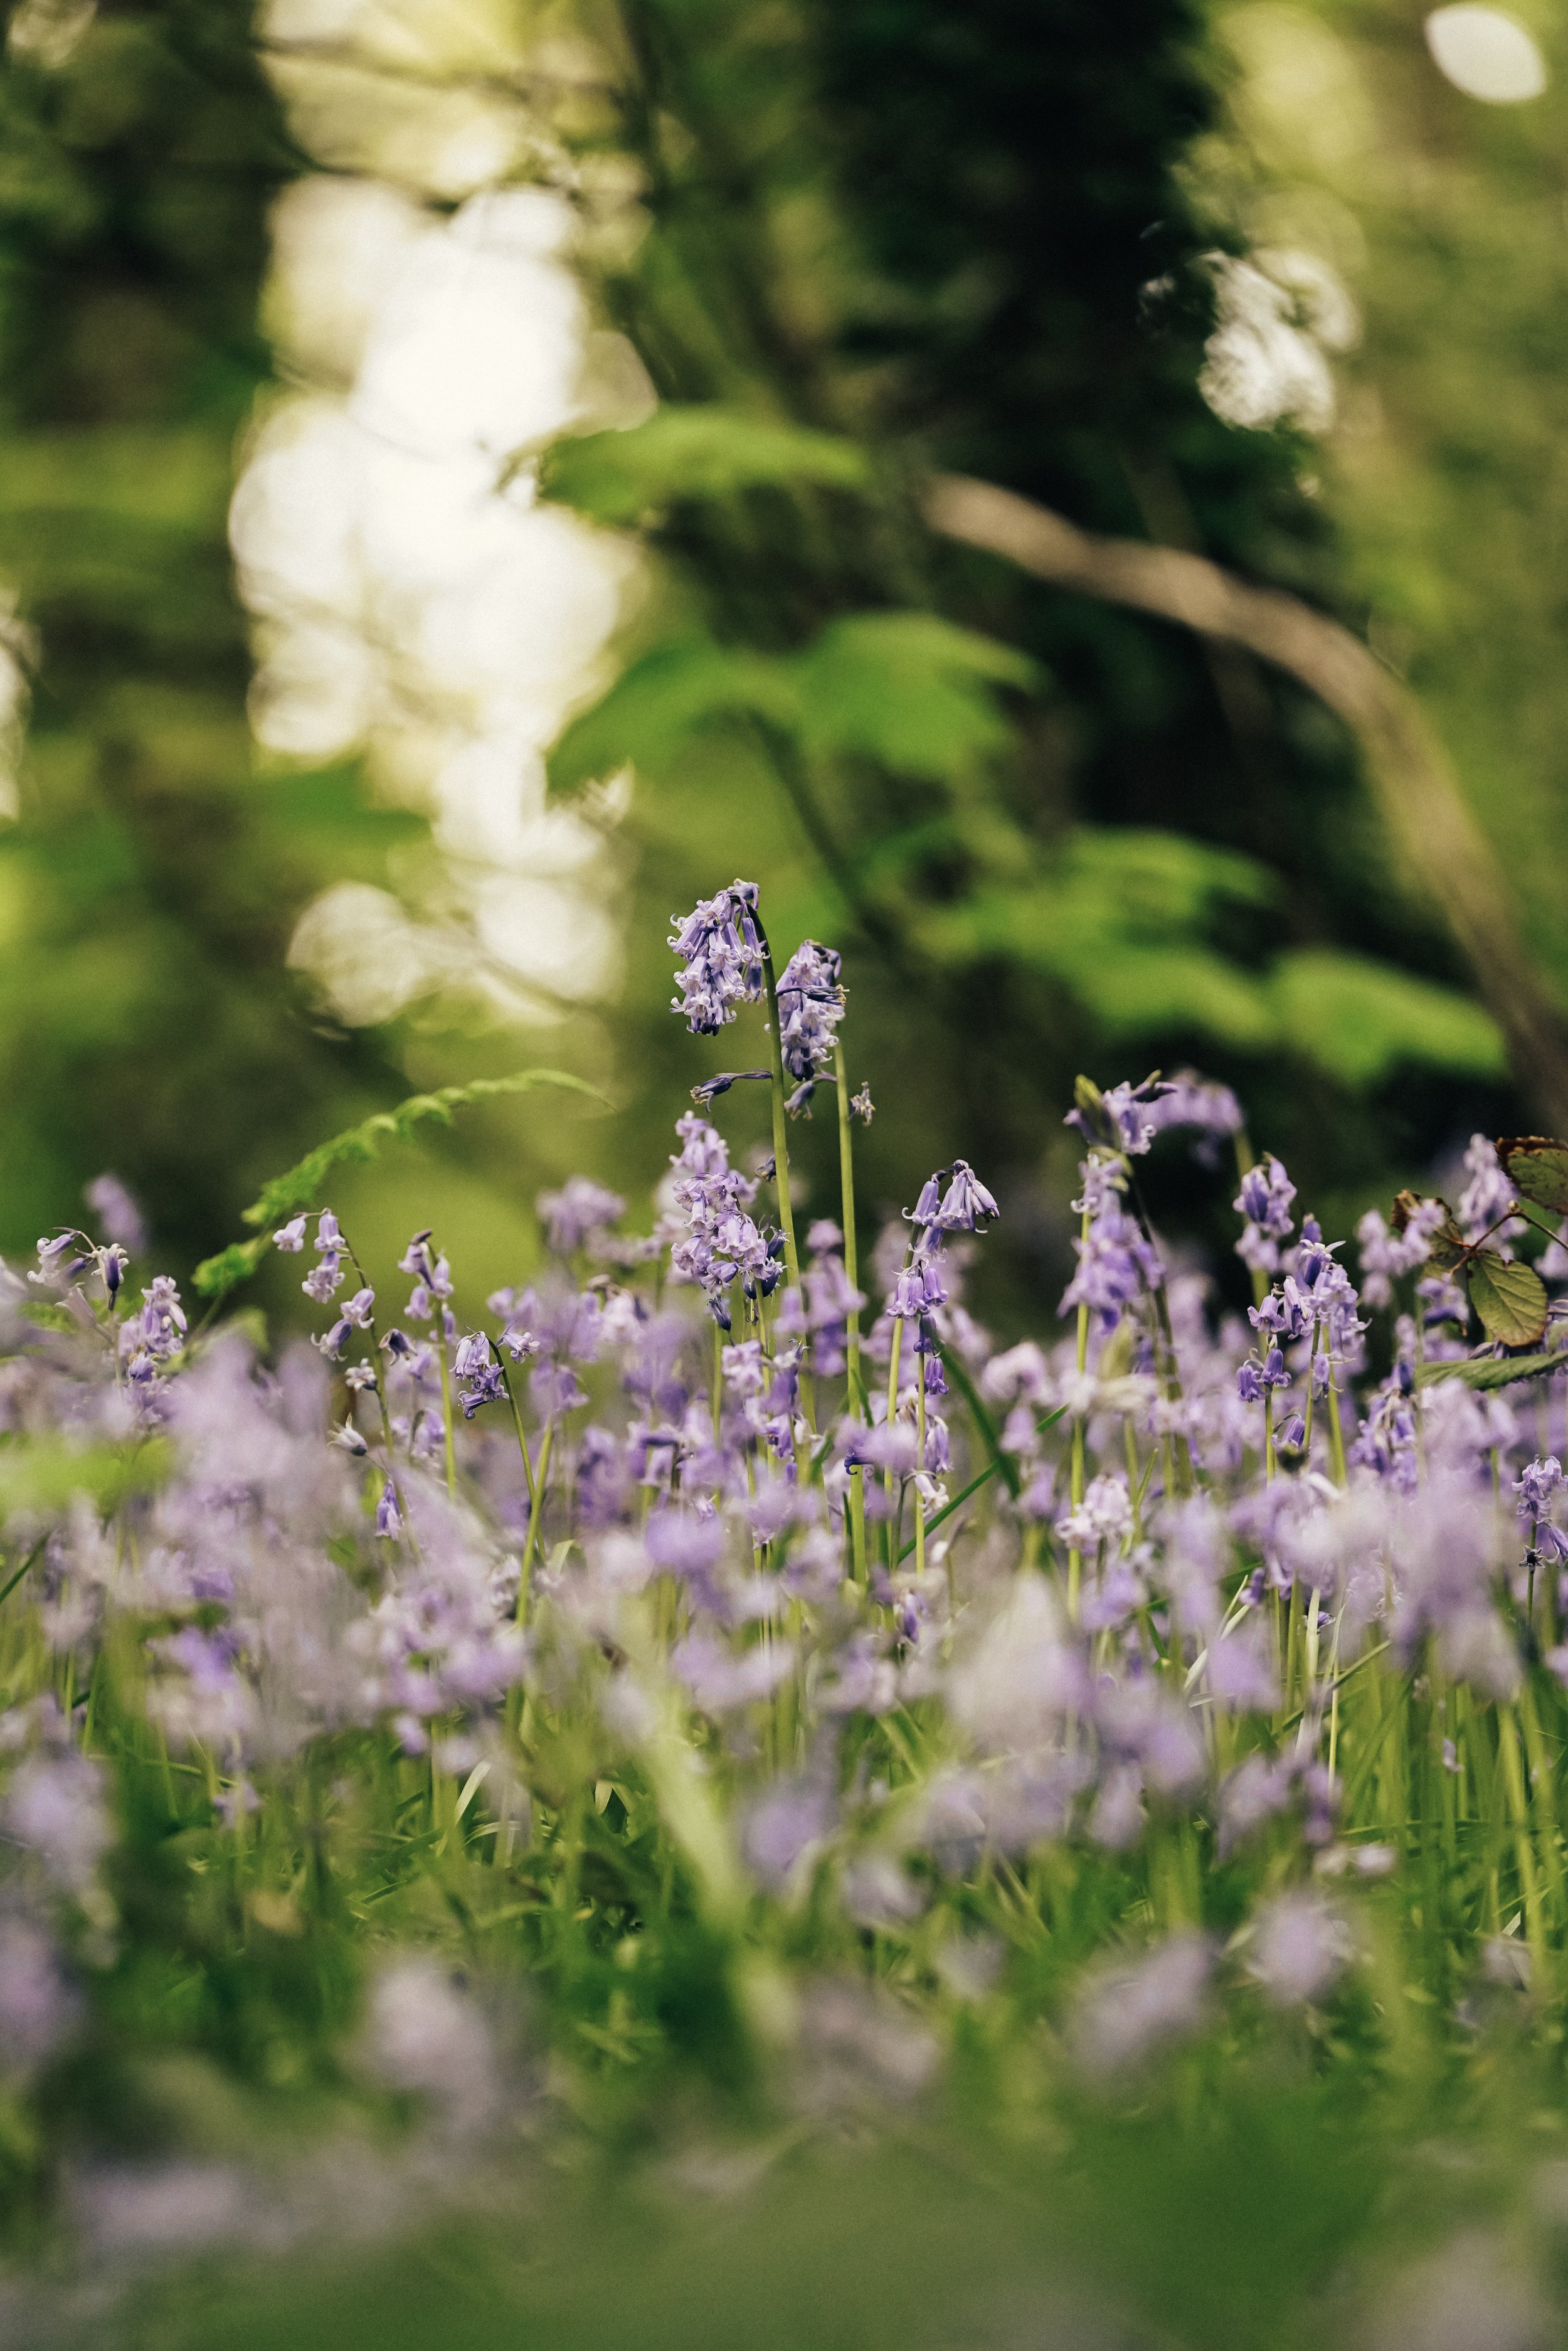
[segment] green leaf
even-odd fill
[[[1211,949],[1199,935],[1214,907],[1227,901],[1268,906],[1277,887],[1270,873],[1249,860],[1157,831],[1081,828],[1065,836],[1053,870],[1014,886],[985,886],[954,905],[932,911],[921,925],[921,941],[934,956],[948,962],[998,958],[1052,974],[1115,1035],[1131,1037],[1196,1027],[1244,1048],[1262,1049],[1275,1040],[1276,1024],[1265,978]]]
[[[632,664],[601,700],[566,728],[549,758],[551,786],[566,789],[630,764],[653,782],[674,772],[693,735],[716,725],[758,718],[789,734],[811,755],[846,753],[873,758],[894,773],[939,780],[1002,748],[1010,733],[995,696],[998,686],[1038,687],[1040,674],[1030,660],[1009,646],[924,612],[881,612],[849,616],[828,625],[801,653],[781,657],[721,645],[706,636],[688,636],[657,646]]]
[[[41,1300],[27,1300],[21,1310],[25,1319],[37,1327],[76,1336],[80,1336],[85,1326],[78,1316],[63,1304]]]
[[[601,433],[557,444],[544,463],[540,486],[545,496],[569,504],[591,519],[614,527],[628,526],[682,499],[713,499],[756,487],[788,488],[802,484],[847,490],[864,488],[873,472],[867,452],[849,440],[714,405],[665,407],[634,429]]]
[[[0,1521],[16,1515],[63,1515],[77,1494],[87,1494],[102,1512],[112,1512],[129,1494],[153,1489],[167,1473],[172,1454],[165,1439],[147,1438],[125,1447],[103,1445],[73,1447],[61,1438],[52,1437],[0,1445]]]
[[[799,689],[801,736],[807,751],[867,755],[894,773],[939,781],[1006,747],[1011,731],[995,696],[998,685],[1038,691],[1041,674],[1030,659],[999,642],[921,611],[891,611],[851,616],[830,624],[792,664]]]
[[[1568,1353],[1556,1352],[1501,1358],[1479,1358],[1458,1362],[1431,1363],[1420,1366],[1416,1374],[1418,1384],[1429,1384],[1441,1380],[1455,1380],[1476,1391],[1490,1391],[1521,1381],[1568,1369]]]
[[[1301,949],[1280,956],[1270,983],[1282,1039],[1343,1081],[1355,1087],[1372,1086],[1401,1063],[1423,1064],[1478,1077],[1500,1077],[1507,1071],[1504,1049],[1498,1028],[1480,1007],[1460,994],[1368,958],[1328,949]]]
[[[371,1162],[387,1141],[408,1141],[418,1125],[431,1122],[450,1125],[455,1110],[496,1098],[524,1093],[542,1085],[574,1091],[608,1107],[608,1100],[597,1088],[571,1073],[548,1069],[533,1069],[496,1079],[484,1079],[411,1097],[389,1112],[379,1113],[320,1145],[266,1186],[259,1198],[242,1213],[246,1223],[273,1227],[298,1212],[313,1207],[329,1173],[343,1164]],[[233,1246],[198,1266],[193,1280],[201,1294],[217,1300],[255,1271],[271,1241],[269,1233]]]
[[[1468,1261],[1469,1299],[1490,1339],[1509,1346],[1529,1345],[1539,1340],[1545,1329],[1549,1297],[1540,1278],[1529,1265],[1504,1259],[1492,1249],[1481,1249]]]
[[[645,779],[656,782],[674,770],[693,734],[712,724],[757,716],[793,730],[800,718],[798,689],[788,663],[769,656],[727,649],[703,636],[661,644],[632,665],[604,697],[568,726],[549,756],[548,769],[550,786],[560,790],[605,777],[632,763]]]
[[[262,1236],[246,1242],[232,1244],[220,1252],[198,1264],[192,1277],[197,1293],[219,1301],[229,1290],[253,1275],[271,1243],[269,1236]]]
[[[1495,1146],[1500,1165],[1521,1197],[1557,1214],[1568,1214],[1568,1145],[1552,1138],[1531,1136],[1500,1138]]]

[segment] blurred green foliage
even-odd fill
[[[235,445],[270,369],[256,319],[270,198],[300,166],[253,52],[249,0],[186,0],[144,8],[110,3],[63,65],[13,53],[0,87],[0,570],[41,643],[17,822],[0,829],[0,1247],[25,1253],[37,1233],[80,1214],[82,1182],[111,1166],[144,1198],[158,1243],[178,1262],[228,1238],[244,1198],[280,1162],[389,1086],[381,1041],[321,1033],[283,967],[292,921],[327,878],[384,875],[389,850],[425,834],[418,820],[371,808],[355,772],[260,775],[245,723],[250,652],[228,565],[225,522]]]
[[[636,870],[622,994],[608,1020],[571,1016],[539,1055],[612,1086],[621,1118],[589,1127],[495,1113],[462,1150],[365,1178],[354,1211],[377,1244],[438,1212],[482,1280],[511,1273],[532,1247],[526,1197],[574,1157],[637,1189],[662,1165],[672,1112],[713,1058],[668,1020],[664,917],[741,871],[763,881],[781,950],[810,930],[845,948],[858,1074],[910,1107],[866,1138],[869,1191],[895,1207],[927,1164],[963,1149],[1020,1204],[1054,1157],[1070,1077],[1196,1061],[1228,1078],[1333,1224],[1477,1125],[1517,1119],[1498,1046],[1437,916],[1402,886],[1339,728],[1294,685],[1182,632],[1040,584],[931,535],[917,511],[925,470],[954,467],[1019,489],[1095,529],[1195,547],[1370,628],[1426,695],[1518,881],[1536,952],[1565,977],[1554,770],[1556,107],[1480,109],[1436,76],[1411,9],[1383,0],[1295,7],[1142,0],[1112,13],[1073,0],[849,0],[766,10],[699,0],[555,0],[526,12],[526,37],[578,31],[605,65],[601,93],[555,126],[582,160],[640,172],[648,233],[592,266],[603,314],[636,344],[663,404],[643,425],[562,443],[546,455],[545,493],[647,541],[653,580],[622,643],[622,675],[556,747],[561,790],[633,761]],[[320,773],[257,759],[244,722],[250,659],[224,536],[236,449],[271,371],[256,319],[271,197],[308,167],[259,65],[244,0],[110,0],[63,65],[14,53],[0,75],[0,569],[42,644],[18,823],[0,834],[0,1005],[6,1016],[0,1247],[23,1250],[109,1165],[143,1194],[168,1260],[184,1266],[233,1238],[243,1201],[312,1143],[408,1091],[501,1071],[535,1052],[434,1001],[380,1030],[345,1031],[283,969],[297,915],[331,881],[398,884],[434,867],[424,819],[376,803],[353,761]],[[1215,313],[1213,254],[1295,240],[1340,269],[1367,317],[1334,436],[1223,424],[1196,388]],[[998,1295],[1053,1294],[1062,1234],[1031,1211],[995,1256]]]

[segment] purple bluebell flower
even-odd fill
[[[1291,1182],[1282,1165],[1271,1155],[1266,1155],[1264,1161],[1246,1173],[1233,1207],[1247,1220],[1235,1250],[1252,1272],[1275,1272],[1281,1261],[1279,1245],[1291,1231],[1291,1204],[1296,1196],[1296,1188]]]
[[[1196,2031],[1206,2018],[1214,1950],[1206,1937],[1178,1929],[1135,1963],[1108,1966],[1084,1987],[1074,2011],[1071,2040],[1079,2062],[1092,2074],[1109,2074],[1128,2070],[1164,2044]]]
[[[747,1297],[770,1296],[784,1270],[770,1241],[747,1213],[756,1196],[757,1184],[729,1167],[727,1145],[715,1129],[690,1113],[676,1123],[684,1149],[673,1160],[674,1201],[686,1221],[686,1230],[671,1249],[673,1275],[703,1288],[715,1320],[727,1331],[731,1325],[727,1294],[737,1280]]]
[[[1000,1216],[996,1201],[974,1174],[967,1163],[960,1159],[953,1163],[952,1178],[940,1209],[940,1224],[945,1232],[965,1231],[971,1232],[982,1229],[985,1223]]]
[[[1420,1201],[1408,1218],[1402,1233],[1392,1230],[1377,1209],[1368,1209],[1356,1225],[1356,1237],[1363,1275],[1362,1295],[1369,1305],[1385,1309],[1393,1302],[1393,1282],[1427,1260],[1431,1241],[1448,1214],[1442,1202],[1435,1198]]]
[[[721,1072],[692,1088],[691,1096],[694,1102],[706,1106],[729,1091],[736,1082],[771,1082],[771,1070],[756,1070]]]
[[[402,1523],[396,1490],[392,1481],[389,1479],[385,1481],[377,1507],[375,1517],[375,1532],[380,1539],[394,1539],[401,1535]]]
[[[272,1238],[274,1246],[282,1253],[300,1253],[304,1249],[307,1215],[302,1212],[273,1232]]]
[[[341,1269],[341,1260],[337,1251],[328,1250],[300,1285],[305,1294],[317,1303],[328,1304],[346,1277]]]
[[[1552,1498],[1563,1482],[1563,1466],[1555,1456],[1534,1458],[1524,1467],[1513,1488],[1519,1498],[1516,1512],[1521,1525],[1527,1530],[1531,1546],[1552,1559],[1563,1555],[1563,1541],[1549,1518]]]
[[[1093,1202],[1088,1233],[1073,1241],[1079,1267],[1059,1306],[1063,1315],[1081,1306],[1088,1308],[1098,1329],[1105,1333],[1114,1329],[1128,1308],[1160,1286],[1165,1277],[1158,1255],[1135,1219],[1127,1215],[1123,1207],[1113,1164],[1092,1158],[1083,1164],[1084,1200]]]
[[[1493,1231],[1516,1203],[1516,1188],[1500,1165],[1494,1144],[1483,1134],[1475,1134],[1465,1150],[1463,1164],[1469,1180],[1458,1201],[1454,1215],[1467,1241],[1475,1241],[1484,1234],[1490,1234],[1490,1244],[1508,1256],[1507,1238],[1523,1228],[1520,1221],[1511,1220]]]
[[[756,884],[738,880],[709,901],[700,902],[687,917],[672,917],[678,925],[667,941],[685,965],[675,977],[680,994],[671,1007],[685,1016],[693,1033],[714,1033],[735,1018],[737,1004],[760,1001],[765,988],[761,935],[757,918],[758,893]]]
[[[51,1286],[63,1286],[89,1263],[96,1253],[78,1232],[69,1228],[52,1238],[41,1238],[37,1244],[38,1270],[29,1278],[36,1281]]]
[[[784,1071],[797,1082],[788,1108],[796,1115],[808,1108],[812,1090],[832,1057],[836,1033],[845,1008],[845,992],[840,981],[841,959],[838,953],[808,939],[795,951],[778,983],[779,1041]]]
[[[1155,1078],[1135,1085],[1124,1081],[1098,1094],[1097,1109],[1086,1109],[1082,1103],[1068,1113],[1063,1123],[1076,1129],[1090,1144],[1105,1144],[1124,1156],[1144,1155],[1150,1148],[1157,1130],[1152,1113],[1155,1102],[1170,1090]]]
[[[129,1264],[127,1253],[123,1247],[116,1243],[108,1246],[99,1252],[99,1265],[109,1302],[112,1305],[117,1297]]]
[[[851,1099],[851,1110],[853,1116],[861,1123],[868,1126],[872,1123],[874,1111],[868,1081],[860,1089]]]
[[[154,1358],[164,1359],[176,1353],[183,1343],[187,1324],[177,1287],[171,1277],[160,1276],[142,1293],[143,1304],[137,1321],[141,1346]]]
[[[117,1176],[106,1172],[85,1186],[83,1197],[98,1219],[109,1243],[118,1244],[130,1258],[144,1255],[149,1239],[145,1218],[138,1202]]]
[[[1176,1127],[1197,1130],[1199,1139],[1193,1151],[1199,1164],[1210,1167],[1218,1164],[1219,1140],[1236,1135],[1244,1123],[1239,1102],[1230,1089],[1218,1082],[1203,1080],[1195,1071],[1184,1070],[1165,1084],[1145,1110],[1145,1120],[1159,1134]]]
[[[414,1284],[406,1311],[410,1320],[427,1322],[441,1305],[444,1330],[449,1318],[444,1311],[444,1301],[454,1294],[449,1264],[444,1256],[437,1257],[431,1248],[432,1234],[428,1228],[414,1235],[399,1264],[399,1270],[413,1277]]]
[[[374,1290],[365,1286],[342,1303],[337,1321],[319,1343],[322,1353],[330,1359],[339,1356],[353,1329],[366,1330],[371,1326],[375,1299]]]
[[[537,1210],[546,1228],[547,1244],[555,1254],[567,1257],[584,1246],[594,1235],[616,1222],[624,1214],[626,1204],[622,1197],[583,1176],[573,1176],[559,1191],[539,1193],[536,1202]]]
[[[1275,1896],[1260,1912],[1249,1967],[1270,1999],[1279,2006],[1297,2005],[1318,1999],[1331,1987],[1350,1959],[1354,1949],[1346,1920],[1321,1894],[1300,1887]]]

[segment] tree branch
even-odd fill
[[[930,482],[924,502],[925,519],[940,534],[1002,556],[1044,580],[1185,626],[1216,642],[1241,646],[1298,680],[1337,714],[1356,738],[1388,833],[1445,915],[1475,976],[1480,996],[1502,1031],[1519,1087],[1555,1133],[1568,1132],[1568,1041],[1559,1004],[1523,948],[1503,872],[1460,794],[1448,760],[1416,698],[1350,631],[1286,592],[1247,584],[1204,557],[1166,547],[1094,536],[1018,494],[963,476],[941,475]]]

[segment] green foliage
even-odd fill
[[[1402,1062],[1416,1062],[1468,1076],[1501,1081],[1507,1066],[1497,1024],[1470,998],[1416,976],[1345,951],[1317,948],[1287,952],[1273,967],[1272,985],[1281,1042],[1309,1055],[1356,1090],[1375,1085]]]
[[[1527,1264],[1504,1259],[1495,1250],[1481,1249],[1465,1259],[1464,1269],[1470,1301],[1490,1341],[1511,1347],[1532,1345],[1542,1338],[1547,1321],[1548,1295],[1539,1275]]]
[[[1568,1214],[1568,1146],[1549,1137],[1500,1138],[1496,1146],[1500,1165],[1521,1197],[1558,1215]]]
[[[713,726],[759,722],[790,736],[811,756],[860,755],[874,758],[893,772],[938,781],[1004,749],[1010,737],[994,693],[1001,685],[1027,689],[1036,683],[1034,664],[1012,649],[922,611],[855,614],[831,623],[800,654],[782,656],[721,645],[706,637],[683,637],[657,646],[632,664],[600,703],[568,727],[550,756],[550,780],[564,789],[631,764],[650,782],[665,781],[697,732]]]
[[[862,489],[872,477],[868,454],[851,440],[715,404],[667,405],[640,426],[564,441],[549,453],[543,470],[541,488],[594,520],[612,527],[645,522],[678,500],[725,498],[741,490],[809,486],[849,491]]]
[[[540,1067],[495,1079],[482,1079],[410,1097],[392,1110],[374,1114],[319,1145],[266,1186],[259,1198],[242,1212],[245,1222],[270,1227],[315,1204],[329,1174],[337,1167],[372,1161],[386,1142],[410,1142],[418,1127],[430,1123],[451,1126],[455,1110],[487,1101],[526,1093],[540,1086],[562,1088],[606,1103],[603,1092],[572,1073]],[[234,1244],[197,1266],[193,1279],[197,1290],[216,1301],[256,1270],[272,1240],[265,1233],[250,1242]]]
[[[1416,1383],[1427,1385],[1441,1380],[1457,1380],[1469,1388],[1485,1393],[1529,1379],[1545,1376],[1563,1369],[1563,1358],[1561,1351],[1500,1358],[1480,1358],[1465,1361],[1427,1363],[1416,1368]]]
[[[1176,834],[1078,827],[1063,840],[1052,868],[1025,884],[978,889],[956,905],[926,917],[921,942],[942,961],[1009,960],[1052,974],[1116,1040],[1154,1040],[1174,1030],[1253,1052],[1282,1045],[1316,1063],[1348,1087],[1364,1089],[1405,1062],[1475,1074],[1499,1074],[1503,1053],[1495,1026],[1469,998],[1368,959],[1325,948],[1290,950],[1268,964],[1245,966],[1206,943],[1205,933],[1228,906],[1270,910],[1278,893],[1274,878],[1256,862]]]
[[[0,1520],[62,1515],[75,1496],[87,1496],[102,1513],[113,1513],[130,1496],[152,1490],[164,1479],[170,1466],[170,1449],[164,1439],[148,1437],[125,1445],[73,1445],[61,1437],[0,1440]]]

